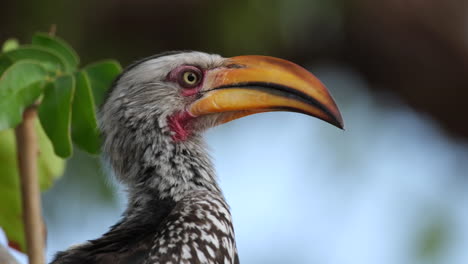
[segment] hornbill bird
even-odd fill
[[[85,263],[89,264],[106,263],[118,264],[195,263],[239,263],[229,208],[217,183],[216,176],[202,137],[202,132],[208,128],[251,114],[273,111],[289,111],[302,113],[319,118],[341,128],[343,124],[338,108],[323,84],[305,69],[289,61],[265,56],[242,56],[227,58],[216,55],[192,51],[163,53],[144,59],[128,66],[115,81],[99,113],[100,126],[103,137],[103,152],[115,175],[128,191],[128,205],[120,221],[101,237],[58,253],[52,263],[57,264]]]

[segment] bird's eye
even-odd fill
[[[198,85],[201,80],[201,74],[200,70],[196,69],[188,69],[182,72],[181,73],[179,77],[179,83],[182,87],[189,88],[196,87],[194,86]]]
[[[183,76],[184,82],[185,82],[190,85],[191,85],[195,84],[198,80],[198,76],[193,72],[185,72]]]

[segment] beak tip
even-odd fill
[[[344,125],[344,123],[341,117],[340,115],[340,117],[335,119],[330,123],[333,125],[342,130],[345,130]]]
[[[346,130],[344,126],[344,124],[340,124],[339,126],[336,126],[343,131],[345,131]]]
[[[336,106],[333,114],[330,114],[329,118],[332,119],[328,121],[329,123],[342,130],[345,130],[344,126],[344,122],[340,112]]]

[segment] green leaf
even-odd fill
[[[47,74],[46,70],[38,63],[26,61],[22,61],[14,64],[7,70],[3,74],[0,78],[0,130],[15,127],[22,119],[23,110],[30,105],[38,98],[42,91],[44,80],[46,78]]]
[[[85,67],[83,70],[88,74],[91,83],[91,87],[95,101],[95,105],[100,106],[104,99],[106,93],[108,89],[112,84],[113,80],[119,75],[122,70],[121,66],[117,61],[111,60],[106,61],[98,62]]]
[[[0,131],[0,166],[1,170],[0,199],[0,225],[5,232],[9,241],[18,246],[18,248],[24,252],[25,248],[24,231],[23,227],[19,177],[17,166],[16,149],[14,129]],[[52,146],[49,140],[45,134],[38,121],[36,121],[36,130],[38,137],[38,143],[40,151],[38,155],[38,173],[41,190],[45,190],[49,188],[55,179],[63,174],[65,162],[54,154]]]
[[[42,65],[50,72],[57,72],[57,70],[62,71],[62,72],[66,70],[66,64],[64,59],[55,51],[51,49],[38,46],[26,45],[2,54],[2,57],[5,56],[9,58],[14,62],[22,60],[30,60],[39,62]]]
[[[4,72],[6,70],[15,62],[10,58],[2,54],[1,56],[0,54],[0,74],[1,76]]]
[[[53,144],[55,153],[59,156],[63,158],[69,157],[72,152],[72,147],[70,131],[71,119],[71,106],[73,98],[75,86],[75,80],[73,75],[64,75],[49,83],[45,86],[43,99],[39,108],[39,115],[41,123],[46,133]]]
[[[2,52],[7,52],[15,49],[19,47],[19,43],[17,39],[12,38],[5,41],[2,47]]]
[[[53,37],[43,33],[37,33],[33,36],[32,43],[34,45],[40,46],[51,49],[57,52],[65,61],[66,71],[68,72],[72,71],[76,69],[79,63],[79,58],[77,54],[70,45],[63,40],[57,37]]]
[[[96,114],[93,95],[91,89],[91,85],[88,76],[85,72],[82,71],[75,74],[76,82],[76,86],[72,109],[72,139],[79,147],[88,152],[94,154],[98,154],[100,149],[100,144],[99,133],[97,125]]]

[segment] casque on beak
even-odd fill
[[[300,66],[288,61],[276,58],[264,56],[239,56],[228,59],[228,64],[224,67],[217,68],[207,71],[201,93],[202,97],[191,104],[187,110],[193,117],[216,113],[229,113],[222,122],[224,123],[251,114],[273,111],[287,111],[303,113],[321,119],[343,129],[343,121],[340,113],[334,101],[325,86],[312,74]]]

